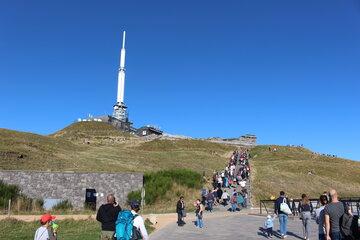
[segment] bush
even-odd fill
[[[145,197],[145,202],[148,204],[153,204],[159,197],[164,196],[166,192],[170,190],[173,183],[177,183],[178,184],[183,185],[189,188],[201,188],[202,184],[202,178],[200,174],[191,170],[185,169],[176,169],[172,170],[164,170],[156,172],[147,173],[144,175]]]
[[[136,200],[140,202],[141,200],[141,190],[137,190],[139,191],[133,191],[128,194],[127,198],[129,203],[134,200]]]
[[[60,211],[68,210],[72,210],[73,207],[70,201],[68,200],[64,200],[60,202],[53,206],[52,210],[62,210]]]
[[[7,206],[8,202],[9,199],[13,200],[20,195],[20,190],[18,186],[14,185],[7,184],[0,180],[0,208]]]

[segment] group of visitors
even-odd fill
[[[247,208],[248,195],[248,191],[246,187],[246,183],[250,176],[249,151],[245,149],[246,150],[238,150],[234,151],[229,160],[228,164],[223,171],[217,172],[215,170],[212,178],[212,185],[213,189],[209,189],[203,188],[201,191],[201,200],[197,199],[194,204],[196,208],[196,218],[197,216],[196,227],[203,228],[203,215],[204,211],[213,212],[213,207],[219,205],[226,206],[230,203],[230,212],[240,211],[243,208]],[[179,211],[177,209],[178,215],[178,225],[182,227],[182,224],[179,225],[180,219]]]
[[[107,203],[100,206],[97,213],[96,220],[101,223],[101,240],[105,240],[122,239],[126,240],[135,239],[141,239],[148,240],[148,235],[147,231],[145,227],[144,220],[138,213],[140,209],[140,203],[136,200],[130,202],[130,206],[131,210],[122,210],[112,193],[107,196]]]
[[[297,211],[302,222],[303,234],[303,239],[309,240],[310,236],[310,230],[311,220],[314,216],[318,225],[318,239],[323,240],[358,239],[360,239],[360,235],[354,238],[354,233],[360,229],[351,230],[354,223],[354,221],[357,227],[358,216],[353,218],[351,211],[345,203],[339,201],[338,193],[333,189],[328,192],[326,192],[319,197],[320,206],[318,208],[314,209],[312,204],[306,194],[302,194],[301,199],[297,207]],[[293,214],[294,210],[290,208],[290,204],[288,199],[286,196],[284,191],[280,191],[280,196],[276,199],[274,208],[275,213],[279,220],[281,238],[287,238],[287,224],[289,215]],[[272,238],[274,216],[268,215],[264,225],[266,234],[268,238]],[[294,208],[293,204],[292,208]]]
[[[106,199],[107,203],[100,206],[95,219],[101,223],[101,231],[100,240],[127,240],[142,239],[147,240],[149,239],[147,231],[145,227],[144,220],[138,213],[140,209],[140,203],[137,201],[131,201],[130,206],[131,210],[122,210],[115,198],[113,194],[109,194]],[[59,226],[54,222],[55,216],[48,214],[44,214],[40,220],[41,227],[38,228],[35,233],[34,240],[57,240],[57,230]]]
[[[238,185],[244,185],[248,179],[250,175],[250,167],[248,159],[249,158],[249,154],[247,150],[239,152],[240,151],[234,151],[230,159],[228,164],[223,171],[219,172],[214,171],[213,177],[212,178],[212,182],[213,188],[230,188],[235,187]]]

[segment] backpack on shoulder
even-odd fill
[[[360,239],[360,229],[358,225],[358,222],[359,216],[353,216],[345,212],[341,218],[340,223],[341,232],[343,239],[348,240],[356,240]]]
[[[134,215],[128,210],[124,210],[120,212],[119,211],[118,217],[116,223],[116,227],[115,231],[116,235],[116,240],[135,240],[142,239],[142,236],[139,230],[135,227],[133,225],[134,219],[139,215]]]

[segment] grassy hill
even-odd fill
[[[313,198],[317,198],[322,193],[330,188],[334,188],[338,190],[341,196],[359,196],[360,182],[360,162],[357,162],[339,158],[335,158],[318,155],[304,148],[298,147],[290,147],[276,146],[277,152],[268,151],[268,146],[257,146],[251,150],[252,159],[251,163],[253,171],[252,180],[253,197],[257,204],[259,199],[269,199],[271,195],[278,196],[279,190],[283,190],[292,198],[300,198],[302,193],[306,193]]]
[[[100,122],[79,122],[71,125],[53,134],[46,136],[8,130],[0,128],[0,169],[8,169],[66,171],[88,171],[95,172],[104,171],[109,172],[132,171],[154,171],[163,169],[188,168],[200,172],[204,171],[209,173],[216,169],[223,168],[231,151],[235,149],[233,147],[200,140],[160,140],[146,141],[132,135],[118,131],[110,125]]]
[[[73,142],[78,142],[82,143],[87,142],[100,144],[103,143],[107,144],[112,143],[116,143],[120,141],[129,140],[132,136],[128,133],[119,131],[115,128],[107,123],[101,122],[77,122],[65,128],[50,135],[56,138],[60,138],[72,141]],[[135,136],[132,137],[135,138]]]
[[[162,170],[187,168],[201,173],[205,172],[208,176],[216,169],[223,169],[234,147],[201,140],[191,140],[187,139],[175,140],[164,140],[158,139],[150,141],[119,131],[106,123],[96,122],[80,122],[71,125],[49,136],[45,136],[29,133],[0,129],[0,169],[13,170],[30,170],[96,172],[116,172],[127,171],[150,172]],[[280,190],[286,191],[290,197],[299,198],[302,193],[306,193],[313,197],[317,197],[321,193],[331,187],[336,188],[342,196],[350,196],[359,195],[360,183],[360,162],[356,162],[338,158],[333,158],[316,155],[304,148],[288,147],[277,146],[278,151],[270,152],[267,146],[258,146],[251,150],[252,158],[251,163],[253,172],[252,177],[253,198],[257,204],[259,199],[268,198],[272,195],[276,196]],[[192,195],[197,194],[197,190],[192,190]],[[164,201],[164,205],[168,204],[167,197]],[[176,187],[180,189],[184,190],[182,186]]]

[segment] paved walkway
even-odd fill
[[[204,229],[197,229],[192,222],[188,218],[187,224],[182,227],[178,227],[174,222],[161,229],[151,234],[150,239],[153,240],[161,240],[165,239],[170,240],[174,239],[205,240],[232,239],[256,240],[254,239],[266,239],[261,230],[260,230],[266,217],[255,216],[243,214],[235,214],[235,215],[207,218],[207,214],[204,215]],[[289,220],[288,227],[288,237],[285,239],[302,239],[302,225],[300,220]],[[317,239],[317,226],[315,222],[311,222],[312,232],[310,239]],[[278,218],[274,220],[275,230],[279,229]],[[273,237],[273,239],[278,239],[277,237]],[[192,215],[190,219],[194,219]]]

